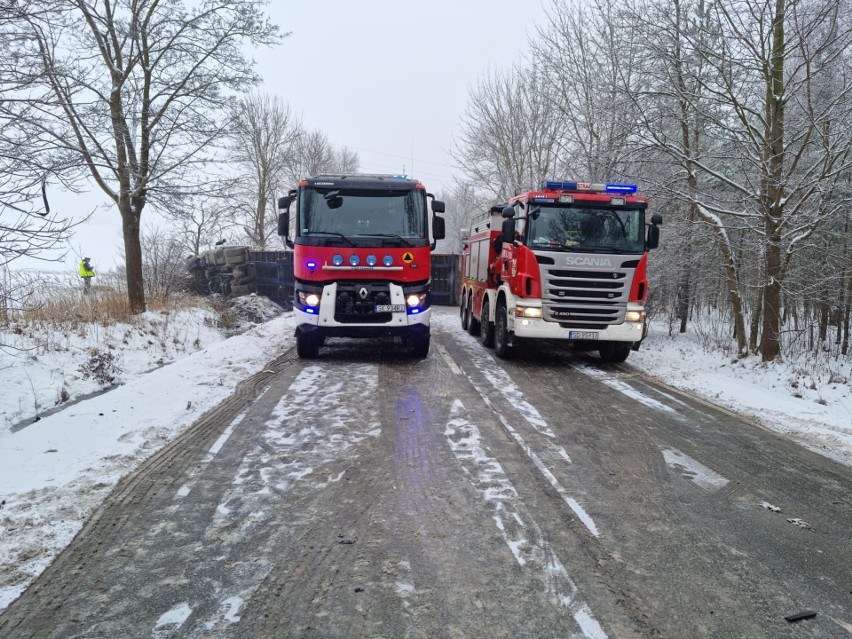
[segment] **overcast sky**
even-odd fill
[[[468,90],[489,71],[506,70],[525,55],[528,40],[545,18],[545,9],[539,0],[435,0],[420,3],[383,0],[317,0],[305,2],[275,2],[268,8],[274,22],[292,34],[272,50],[257,50],[254,55],[265,85],[260,89],[284,98],[309,129],[321,129],[334,144],[358,151],[362,172],[405,173],[422,181],[430,192],[440,193],[452,183],[453,161],[450,150],[467,102]],[[70,244],[65,266],[74,269],[82,256],[91,257],[96,269],[109,270],[123,261],[120,250],[123,245],[119,214],[113,207],[98,210],[87,224],[79,229]],[[51,208],[79,217],[107,200],[98,190],[84,195],[51,192]],[[143,226],[159,222],[150,207],[143,212]],[[19,267],[44,267],[30,261],[15,263]]]
[[[257,53],[266,89],[285,99],[310,128],[322,129],[336,144],[345,145],[359,153],[363,172],[405,172],[423,181],[431,192],[450,185],[454,164],[449,153],[459,120],[465,109],[469,87],[489,70],[506,69],[521,58],[527,47],[527,40],[544,16],[539,0],[432,0],[428,2],[393,2],[386,0],[321,0],[313,2],[278,2],[270,9],[274,21],[293,34],[271,53]]]

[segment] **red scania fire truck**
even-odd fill
[[[347,174],[343,175],[320,175],[306,179],[279,201],[278,233],[294,251],[294,311],[296,318],[297,354],[302,358],[316,357],[326,337],[373,337],[397,334],[417,357],[426,357],[430,342],[430,253],[435,247],[435,241],[444,237],[444,220],[435,214],[444,212],[444,203],[434,199],[419,181],[396,175]],[[296,208],[292,235],[290,225],[290,206],[295,200]]]
[[[463,257],[464,281],[460,306],[462,327],[496,352],[501,359],[513,357],[524,339],[564,340],[582,350],[597,350],[605,362],[624,362],[631,349],[637,350],[645,334],[646,316],[644,305],[648,295],[647,268],[648,250],[658,247],[661,216],[655,213],[646,223],[647,198],[637,194],[635,185],[545,181],[538,190],[516,195],[508,203],[495,205],[473,223]]]

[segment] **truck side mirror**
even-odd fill
[[[431,204],[433,213],[445,213],[445,202],[436,200],[433,199]]]
[[[662,216],[659,214],[653,214],[651,218],[651,224],[648,228],[646,242],[646,248],[649,250],[657,248],[659,247],[660,230],[658,225],[662,223]]]
[[[289,207],[292,201],[292,198],[288,196],[279,198],[278,203],[279,212],[278,221],[278,235],[282,237],[286,245],[291,248],[293,247],[293,243],[289,238]]]
[[[433,238],[436,240],[445,239],[445,221],[443,218],[433,215],[432,225],[433,229]]]
[[[507,219],[503,221],[501,230],[502,242],[512,244],[515,239],[515,223],[514,219]]]
[[[513,207],[505,207],[502,212],[503,220],[501,230],[502,242],[507,243],[513,243],[515,239],[515,222],[514,218],[515,212]]]

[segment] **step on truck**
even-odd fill
[[[300,358],[315,358],[327,337],[362,337],[399,336],[416,357],[426,357],[430,343],[430,293],[431,279],[430,256],[436,241],[444,238],[443,202],[436,200],[418,180],[396,175],[338,174],[315,176],[302,181],[298,187],[279,199],[278,233],[293,250],[294,294],[297,352]],[[295,206],[292,226],[290,207]]]
[[[463,284],[460,302],[461,326],[502,358],[514,357],[525,340],[560,340],[582,350],[597,350],[605,362],[624,362],[632,349],[637,351],[646,333],[647,267],[648,250],[658,247],[662,216],[655,214],[646,222],[647,198],[638,194],[636,185],[545,181],[538,190],[517,195],[504,204],[498,204],[474,220],[463,253]]]

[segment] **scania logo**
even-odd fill
[[[368,291],[366,287],[361,287],[358,292],[359,297],[363,300],[367,300],[366,299],[368,295]]]
[[[570,266],[594,266],[599,267],[603,266],[608,267],[612,267],[612,263],[609,257],[591,257],[569,256],[564,257],[564,264]]]

